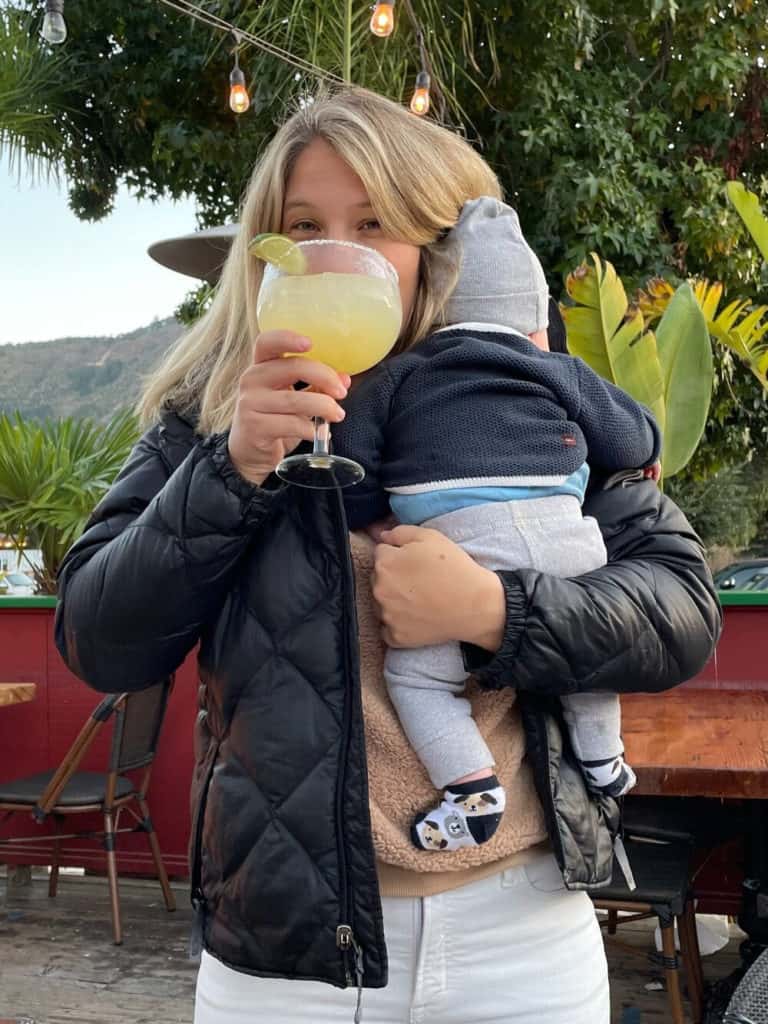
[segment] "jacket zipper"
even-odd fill
[[[211,747],[210,763],[206,772],[196,810],[191,870],[191,902],[194,912],[194,918],[189,940],[188,959],[198,963],[202,950],[206,907],[206,899],[201,884],[201,855],[204,814],[210,785],[220,743],[216,740]]]
[[[637,888],[623,840],[623,798],[619,799],[619,827],[612,844],[615,858],[630,892]],[[547,771],[546,786],[546,797],[553,824],[548,830],[551,840],[556,847],[556,857],[559,861],[561,871],[565,871],[566,858],[550,784]],[[541,712],[537,710],[535,719],[539,746],[547,752],[549,747],[546,725]],[[564,878],[565,888],[570,888],[568,881]]]
[[[547,769],[543,787],[546,794],[545,816],[549,814],[552,824],[548,830],[551,840],[556,848],[555,855],[563,872],[565,868],[565,852],[559,828],[557,814],[552,793],[549,775],[549,744],[546,723],[542,712],[537,707],[534,712],[535,716],[535,726],[538,736],[539,748],[544,750],[547,763]],[[544,794],[539,794],[543,806],[545,803]],[[569,888],[568,882],[564,878],[564,885]]]
[[[350,926],[341,924],[337,927],[336,936],[337,945],[348,958],[351,951],[354,957],[355,983],[357,987],[357,999],[354,1020],[354,1024],[360,1024],[362,1017],[362,988],[364,971],[362,949],[357,942]],[[352,981],[347,967],[348,981]]]
[[[361,1003],[364,969],[363,952],[354,935],[353,902],[346,855],[343,830],[346,771],[351,730],[352,704],[350,692],[352,676],[350,650],[350,630],[356,613],[352,598],[350,582],[354,579],[342,496],[339,488],[335,492],[338,513],[334,518],[337,529],[339,550],[344,555],[344,567],[342,584],[345,621],[344,656],[344,677],[346,682],[344,699],[343,730],[340,752],[340,762],[336,794],[336,831],[340,881],[340,921],[336,933],[336,943],[342,955],[347,984],[357,986],[358,996],[355,1014],[355,1024],[361,1020]]]

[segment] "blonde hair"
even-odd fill
[[[231,246],[212,304],[198,322],[179,339],[147,382],[137,410],[145,426],[158,418],[163,407],[194,414],[200,434],[226,430],[232,424],[240,377],[250,363],[259,328],[255,309],[263,265],[247,253],[247,243],[256,233],[281,231],[285,186],[299,154],[316,138],[324,139],[362,180],[385,235],[422,247],[418,288],[411,313],[394,351],[402,351],[424,338],[440,321],[441,310],[455,281],[455,270],[442,254],[438,239],[455,224],[464,203],[483,194],[502,198],[496,174],[465,140],[430,121],[416,117],[400,105],[365,89],[351,88],[308,101],[279,128],[253,171],[243,202],[238,233]]]

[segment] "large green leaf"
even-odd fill
[[[741,182],[729,181],[726,186],[728,197],[741,218],[759,249],[764,260],[768,261],[768,220],[762,212],[758,198],[754,193],[747,190]]]
[[[665,423],[665,410],[663,376],[653,334],[645,331],[643,317],[639,311],[629,312],[624,286],[609,262],[602,263],[596,253],[591,253],[592,266],[585,262],[567,277],[566,288],[569,297],[578,305],[561,307],[566,324],[568,349],[572,354],[581,358],[597,373],[616,384],[650,409],[663,431]]]
[[[688,462],[696,449],[704,431],[712,394],[714,373],[712,351],[706,319],[690,285],[686,282],[676,290],[656,330],[657,349],[663,375],[666,416],[664,435],[663,465],[665,476],[669,477],[680,471]]]

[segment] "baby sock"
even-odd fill
[[[451,785],[444,790],[442,802],[435,808],[416,817],[411,828],[411,840],[418,849],[448,852],[466,847],[479,845],[489,840],[496,831],[505,807],[505,792],[496,775],[483,779]]]
[[[581,761],[581,767],[589,787],[594,790],[615,798],[624,795],[634,787],[637,780],[632,768],[624,761],[623,752],[611,757],[599,760]]]

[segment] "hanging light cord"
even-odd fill
[[[445,117],[446,109],[446,104],[444,95],[438,80],[424,40],[424,34],[422,26],[414,10],[411,0],[403,0],[403,5],[408,15],[413,31],[416,36],[419,48],[421,64],[421,68],[429,74],[435,99],[439,109],[439,116],[438,120],[442,122]]]
[[[212,14],[190,0],[159,0],[160,3],[176,11],[187,15],[207,26],[232,35],[292,66],[301,72],[322,80],[343,84],[342,78],[271,43],[261,37],[237,27],[216,15]]]

